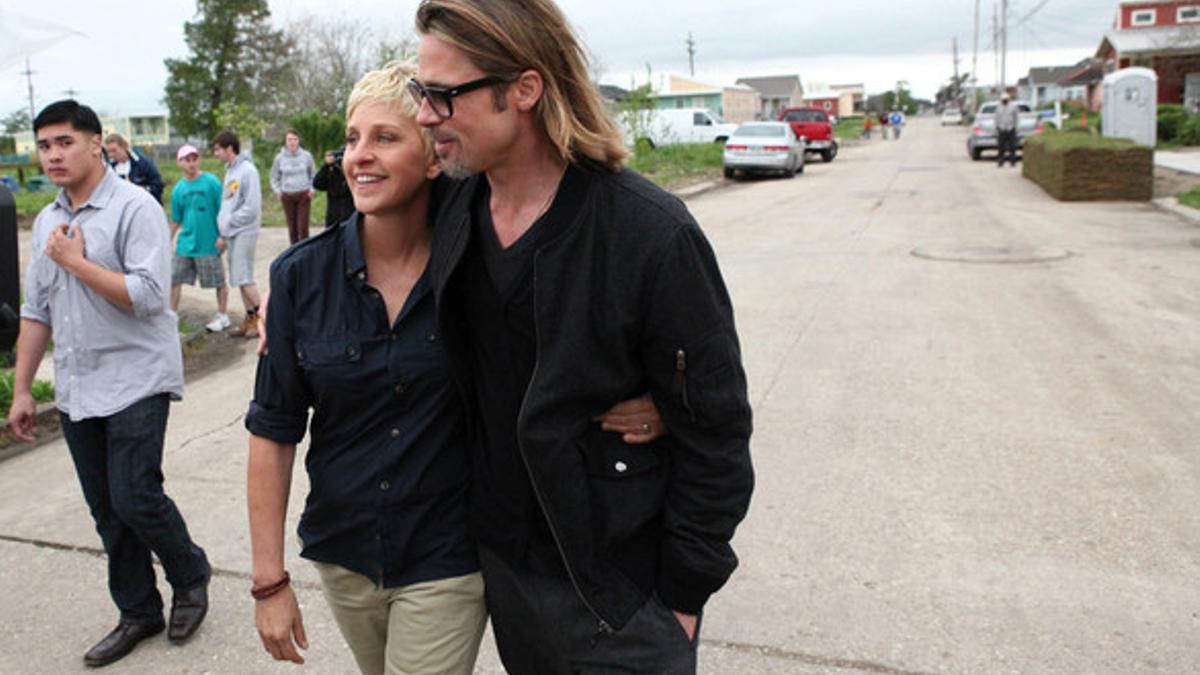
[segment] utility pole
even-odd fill
[[[32,76],[36,72],[31,69],[29,58],[26,58],[25,70],[19,73],[27,77],[28,99],[31,125],[36,114]]]
[[[959,78],[957,38],[954,36],[952,44],[954,68],[953,70],[954,74],[953,85],[951,90],[955,107],[958,107],[958,102],[960,97]]]
[[[973,116],[977,102],[977,75],[979,24],[980,0],[975,0],[974,23],[973,50],[971,73],[971,95],[968,110]]]
[[[996,85],[1000,78],[999,47],[999,11],[998,6],[994,1],[993,6],[992,39],[993,55],[993,83],[992,87],[995,91]]]
[[[689,63],[689,70],[690,76],[694,77],[694,66],[695,46],[695,42],[690,31],[689,31],[687,40],[686,41]]]
[[[1000,94],[1002,98],[1007,91],[1006,72],[1007,48],[1008,8],[1008,0],[1001,0],[1001,57]]]
[[[70,99],[74,99],[77,97],[78,91],[71,88],[66,89],[62,92]]]

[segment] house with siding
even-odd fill
[[[685,108],[705,108],[727,122],[738,123],[753,120],[759,107],[760,94],[755,90],[745,85],[723,86],[711,85],[675,75],[669,75],[663,88],[652,96],[656,109]]]
[[[1049,103],[1082,100],[1086,95],[1086,89],[1078,85],[1064,85],[1061,80],[1075,71],[1077,66],[1065,66],[1033,67],[1025,77],[1019,79],[1017,85],[1017,99],[1028,101],[1035,107]]]
[[[1137,66],[1150,68],[1158,74],[1158,102],[1163,103],[1184,103],[1194,110],[1200,107],[1200,0],[1120,0],[1112,28],[1103,37],[1094,56],[1103,63],[1106,72]]]
[[[802,105],[804,92],[800,77],[796,75],[784,75],[780,76],[752,77],[739,78],[735,83],[755,89],[762,99],[756,114],[757,119],[773,120],[778,118],[780,112],[783,108]]]

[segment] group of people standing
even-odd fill
[[[889,112],[881,112],[873,118],[869,113],[864,120],[863,133],[863,138],[868,140],[871,136],[873,127],[878,126],[881,139],[886,140],[888,137],[888,129],[891,128],[894,138],[899,139],[902,128],[905,122],[905,116],[901,111],[897,110]]]
[[[311,435],[305,462],[310,486],[299,528],[301,555],[315,565],[338,626],[362,673],[470,673],[488,616],[505,669],[515,673],[693,673],[703,607],[738,565],[730,541],[747,508],[754,481],[749,452],[751,414],[731,302],[710,244],[682,202],[626,168],[622,136],[591,81],[583,46],[553,0],[422,0],[417,11],[417,65],[395,64],[364,75],[349,97],[342,171],[356,211],[288,249],[270,267],[271,302],[246,427],[250,434],[247,487],[257,631],[272,658],[302,662],[308,640],[285,560],[284,522],[298,443]],[[25,438],[34,420],[29,386],[52,329],[57,349],[72,347],[81,361],[55,359],[59,378],[116,376],[102,407],[71,386],[58,392],[64,424],[87,423],[94,432],[65,434],[73,456],[86,456],[100,468],[76,467],[110,559],[110,588],[122,616],[116,629],[84,657],[89,666],[111,663],[163,628],[149,551],[157,553],[175,592],[171,637],[186,640],[203,617],[210,569],[162,487],[161,456],[168,401],[182,395],[174,317],[166,302],[165,222],[148,212],[151,199],[99,163],[99,126],[90,110],[72,101],[51,105],[34,121],[42,163],[63,192],[37,221],[23,314],[11,424]],[[234,136],[217,135],[213,151],[227,163],[216,244],[230,253],[253,248],[258,223],[238,209],[253,201],[259,185]],[[72,332],[95,321],[139,327],[114,333],[105,350]],[[295,194],[301,161],[294,147],[280,169],[279,192]],[[142,463],[135,479],[102,467],[129,456]],[[242,292],[248,315],[259,311],[258,291]],[[116,197],[139,207],[107,210]],[[143,529],[169,531],[166,541],[143,534]],[[136,542],[135,551],[120,555],[119,541]]]

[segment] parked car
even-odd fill
[[[941,125],[944,126],[950,125],[957,126],[962,124],[963,118],[962,112],[957,108],[947,108],[942,112],[941,119]]]
[[[832,162],[837,153],[838,147],[833,130],[833,126],[827,113],[822,109],[814,107],[787,107],[782,110],[778,119],[791,125],[796,136],[806,140],[806,152],[813,153],[819,153],[825,162]]]
[[[726,142],[724,148],[724,174],[726,178],[733,178],[736,172],[782,172],[787,178],[803,172],[805,164],[805,145],[787,122],[748,122],[738,127]]]
[[[995,112],[1000,102],[984,102],[979,109],[966,142],[968,155],[974,160],[979,160],[985,150],[998,151],[998,141],[995,129]],[[1012,101],[1018,108],[1017,145],[1021,149],[1026,138],[1042,131],[1043,127],[1038,115],[1027,101]]]
[[[704,108],[676,108],[650,111],[638,126],[636,132],[631,130],[627,119],[625,123],[626,131],[626,139],[631,145],[640,142],[648,143],[650,147],[673,144],[725,142],[736,129],[737,125],[724,122],[714,113]]]

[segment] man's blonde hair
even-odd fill
[[[589,60],[580,41],[553,0],[422,0],[417,11],[416,26],[419,33],[433,35],[463,51],[474,65],[488,75],[514,79],[523,71],[529,69],[537,71],[544,81],[544,92],[535,110],[555,148],[563,159],[574,162],[587,159],[611,171],[619,170],[628,153],[619,127],[612,118],[589,74]]]
[[[346,115],[347,124],[358,106],[367,103],[383,103],[394,109],[400,117],[409,119],[416,126],[415,119],[420,108],[406,87],[408,80],[414,76],[416,71],[415,65],[410,61],[390,63],[377,70],[370,71],[363,75],[355,85],[347,100]],[[433,159],[433,149],[427,131],[417,126],[428,158]]]

